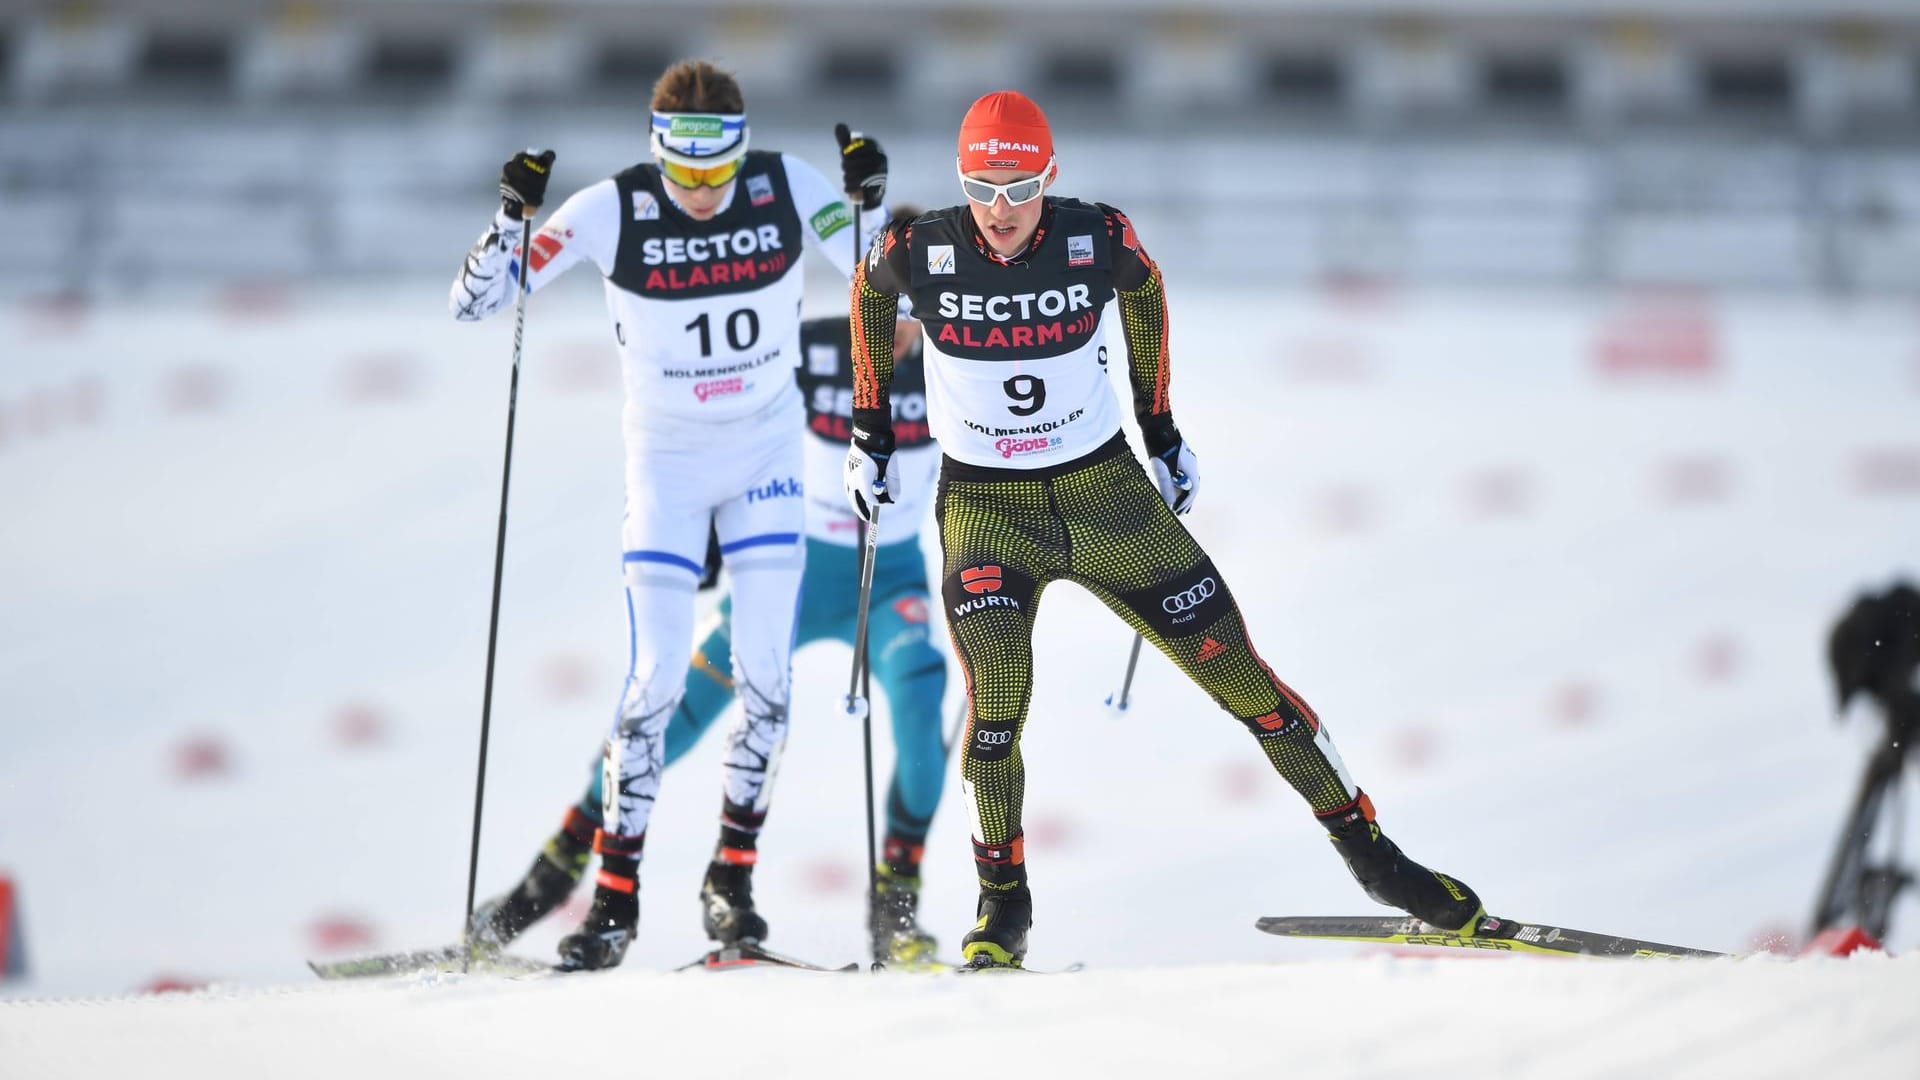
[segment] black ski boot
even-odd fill
[[[558,949],[561,959],[560,968],[566,971],[596,970],[618,966],[636,935],[639,912],[638,895],[638,844],[631,845],[634,855],[616,854],[608,850],[603,836],[601,844],[602,868],[598,876],[591,909],[581,927],[561,940]]]
[[[1471,936],[1485,910],[1475,892],[1463,882],[1427,868],[1407,857],[1369,816],[1370,803],[1364,801],[1342,812],[1319,819],[1329,830],[1329,836],[1358,883],[1371,898],[1384,905],[1397,908],[1438,929]]]
[[[560,968],[567,971],[596,970],[618,966],[636,935],[639,910],[637,895],[601,885],[596,888],[591,909],[581,927],[561,940],[558,949],[561,960]]]
[[[709,938],[725,946],[746,942],[763,942],[768,935],[768,924],[755,910],[752,895],[752,862],[724,862],[718,853],[710,866],[701,888],[703,926]]]
[[[917,906],[920,878],[901,875],[883,863],[878,866],[876,890],[872,900],[870,927],[873,955],[891,965],[908,967],[935,963],[936,939],[917,923]]]
[[[1032,923],[1032,903],[1029,889],[1023,884],[1004,892],[983,887],[977,906],[978,918],[974,929],[962,939],[962,958],[965,965],[972,968],[1021,967],[1027,950],[1027,936]]]
[[[469,939],[481,950],[500,951],[533,924],[563,904],[576,888],[590,860],[595,825],[576,809],[570,811],[562,829],[551,838],[519,883],[512,890],[487,900],[477,907],[469,926]]]

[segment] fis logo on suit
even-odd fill
[[[803,495],[803,483],[799,480],[791,477],[784,480],[776,479],[763,486],[747,491],[748,503],[781,498],[795,498]]]
[[[1185,590],[1163,597],[1161,604],[1163,610],[1172,615],[1181,616],[1172,621],[1177,624],[1192,620],[1197,617],[1199,607],[1218,592],[1217,580],[1209,576]]]

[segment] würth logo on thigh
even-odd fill
[[[1000,591],[1003,583],[1002,568],[996,565],[991,565],[961,570],[960,578],[962,586],[967,592],[975,594],[995,593]]]
[[[1017,568],[1008,568],[999,564],[984,564],[962,569],[948,576],[943,585],[942,594],[952,617],[957,618],[992,608],[1023,612],[1026,601],[1036,595],[1034,581]]]

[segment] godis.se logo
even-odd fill
[[[1004,459],[1009,459],[1015,456],[1047,451],[1061,446],[1065,440],[1058,437],[1038,437],[1036,438],[1003,438],[996,441],[994,446]]]
[[[746,385],[743,377],[732,377],[723,379],[712,380],[695,384],[692,391],[700,402],[704,403],[712,398],[737,394],[744,391]]]
[[[1003,569],[997,565],[990,565],[961,570],[960,578],[962,586],[968,593],[979,594],[994,593],[1001,590],[1003,583]]]

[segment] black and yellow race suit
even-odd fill
[[[962,772],[974,817],[974,845],[984,887],[1006,889],[1025,881],[1021,821],[1024,774],[1019,743],[1032,688],[1032,630],[1044,589],[1062,578],[1085,587],[1140,633],[1254,734],[1273,766],[1321,816],[1347,812],[1360,798],[1314,711],[1257,655],[1226,579],[1168,506],[1124,440],[1106,370],[1103,306],[1117,294],[1128,351],[1134,411],[1149,446],[1178,442],[1169,400],[1168,323],[1161,276],[1125,215],[1111,207],[1048,197],[1036,235],[1022,256],[1010,260],[989,252],[965,205],[932,212],[881,234],[853,281],[856,437],[870,448],[886,449],[896,297],[905,292],[924,327],[929,416],[944,455],[936,508],[944,551],[942,597],[953,645],[966,677],[969,705]]]

